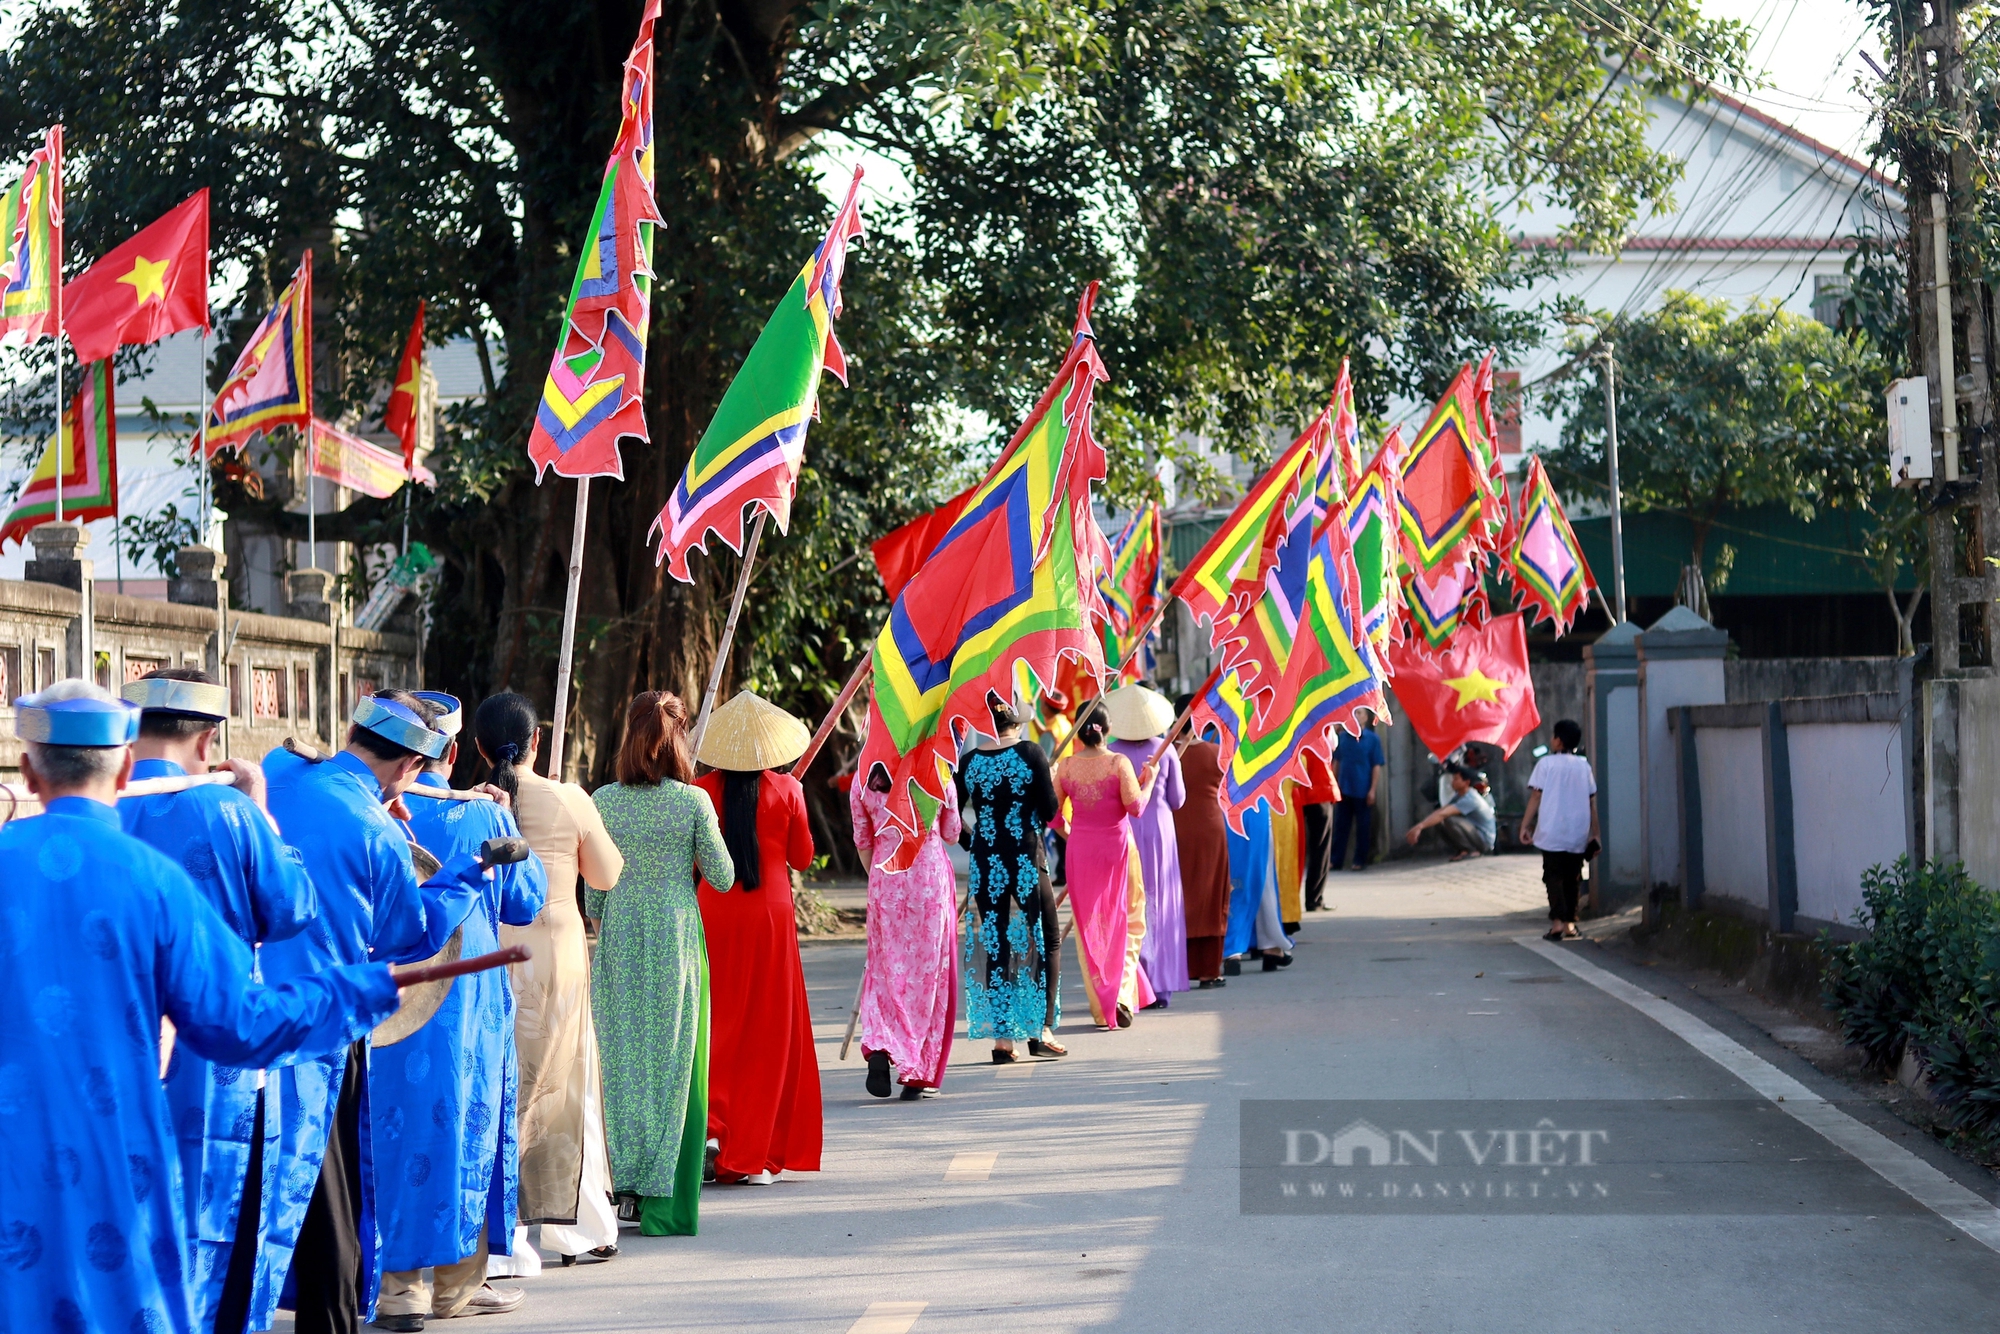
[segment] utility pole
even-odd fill
[[[1994,601],[2000,582],[1985,556],[2000,549],[2000,466],[1988,466],[1994,443],[1991,293],[1953,236],[1962,238],[1977,204],[1975,163],[1969,144],[1977,128],[1965,95],[1960,0],[1930,0],[1886,10],[1882,32],[1895,57],[1894,87],[1886,114],[1907,208],[1907,272],[1913,360],[1928,382],[1933,419],[1933,479],[1923,493],[1931,564],[1932,658],[1918,712],[1922,744],[1917,776],[1918,854],[1930,861],[1954,861],[1977,849],[1977,832],[1992,814],[1961,803],[1961,756],[1987,754],[2000,731],[1992,679],[1996,660]],[[1990,881],[1993,868],[1976,866],[1973,874]]]
[[[1610,500],[1610,521],[1614,624],[1623,624],[1627,619],[1626,586],[1624,574],[1624,551],[1622,539],[1622,502],[1619,477],[1619,451],[1617,427],[1615,345],[1607,340],[1602,350],[1602,374],[1607,420],[1607,457]]]

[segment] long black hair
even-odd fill
[[[518,800],[517,764],[527,757],[539,721],[535,708],[524,695],[510,692],[489,697],[480,704],[474,716],[474,737],[490,763],[489,781],[508,793],[510,798]]]
[[[746,890],[758,889],[761,883],[759,848],[757,836],[757,809],[762,771],[724,771],[721,819],[723,838],[736,870],[738,883]]]

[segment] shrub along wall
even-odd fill
[[[1905,857],[1891,865],[1874,867],[1864,876],[1861,924],[1869,937],[1845,945],[1824,941],[1828,956],[1822,999],[1841,1019],[1847,1040],[1880,1069],[1893,1070],[1907,1051],[1930,1078],[1931,1095],[1954,1126],[1984,1139],[2000,1135],[2000,896],[1974,882],[1959,863],[1914,865]]]

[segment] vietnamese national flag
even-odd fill
[[[409,474],[414,467],[424,342],[425,302],[421,300],[399,364],[383,419],[383,430],[397,436],[402,446],[404,473]]]
[[[1540,723],[1528,666],[1524,616],[1516,612],[1497,617],[1474,629],[1461,628],[1433,658],[1411,643],[1391,644],[1386,651],[1395,671],[1390,687],[1406,713],[1416,734],[1434,756],[1446,756],[1468,741],[1498,745],[1506,756]]]
[[[151,343],[184,329],[209,329],[208,287],[209,277],[208,192],[206,187],[101,258],[64,288],[63,325],[81,363],[109,358],[118,346]]]
[[[904,524],[871,544],[870,551],[884,584],[888,599],[893,602],[922,566],[963,511],[979,484],[975,484],[938,507]]]

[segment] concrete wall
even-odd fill
[[[2000,676],[1957,681],[1959,700],[1957,723],[1958,758],[1957,781],[1958,842],[1956,854],[1973,878],[1989,888],[2000,888]]]
[[[1714,906],[1717,898],[1726,899],[1744,915],[1762,919],[1770,896],[1761,732],[1757,728],[1705,727],[1696,729],[1702,818],[1701,847],[1705,905]]]
[[[1899,689],[1910,660],[1885,657],[1864,658],[1790,658],[1729,660],[1724,663],[1725,703],[1740,703],[1859,694],[1893,693]]]
[[[323,622],[230,610],[226,613],[225,672],[216,672],[216,645],[221,618],[216,609],[117,595],[100,579],[95,595],[94,661],[87,673],[111,690],[159,666],[198,666],[231,686],[232,718],[223,735],[227,754],[255,760],[288,737],[327,739],[328,667],[335,631]],[[0,670],[8,675],[0,704],[0,770],[18,770],[19,743],[14,739],[12,699],[58,680],[86,675],[86,665],[76,660],[74,628],[84,599],[78,591],[52,584],[0,579]],[[338,631],[339,716],[344,719],[360,692],[419,685],[416,638],[343,626]]]
[[[1673,712],[1681,819],[1678,832],[1688,855],[1683,888],[1687,904],[1735,912],[1779,931],[1853,933],[1863,873],[1915,850],[1915,713],[1906,690],[1680,708]]]
[[[1911,791],[1902,723],[1892,721],[1788,724],[1797,882],[1797,914],[1818,922],[1851,923],[1861,904],[1859,877],[1870,866],[1889,863],[1910,850],[1908,796]]]

